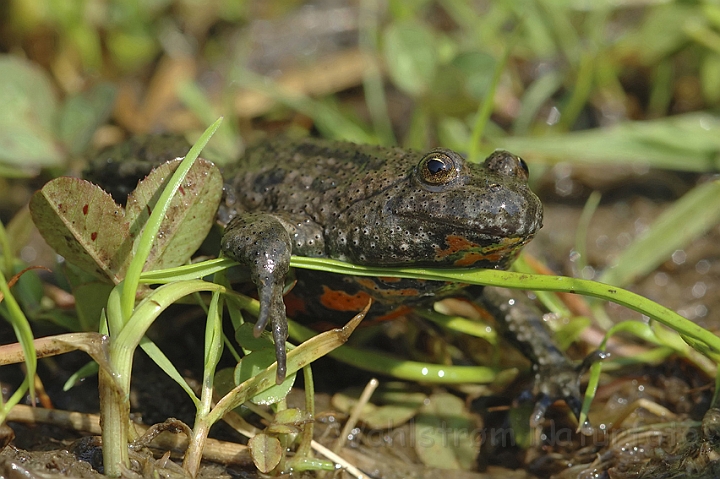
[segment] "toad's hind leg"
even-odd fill
[[[537,403],[531,419],[531,426],[535,427],[540,424],[548,407],[557,399],[564,400],[575,416],[579,417],[582,404],[580,392],[580,380],[582,375],[593,362],[603,359],[603,354],[592,353],[579,365],[574,364],[556,345],[542,318],[542,313],[523,294],[502,288],[484,287],[481,298],[481,303],[498,321],[504,336],[534,363],[535,378],[533,392]]]
[[[260,311],[254,331],[256,337],[260,335],[269,322],[274,340],[277,363],[277,383],[284,381],[287,372],[285,343],[288,335],[286,312],[283,297],[285,278],[288,272],[292,248],[291,236],[280,219],[268,214],[246,213],[234,217],[227,226],[221,242],[222,251],[228,256],[245,265],[250,269],[251,279],[258,289]]]

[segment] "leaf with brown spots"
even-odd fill
[[[185,264],[199,247],[215,221],[215,217],[222,193],[222,177],[220,171],[213,163],[199,158],[192,166],[172,200],[149,255],[144,269],[149,270],[166,268]],[[139,239],[141,229],[145,224],[161,193],[181,160],[177,159],[160,165],[138,184],[137,188],[128,196],[126,214],[130,227],[130,234]]]
[[[69,262],[103,280],[117,284],[123,279],[133,248],[162,190],[179,163],[179,160],[161,165],[140,182],[136,190],[128,197],[127,210],[116,204],[110,195],[94,184],[77,178],[62,177],[51,181],[33,196],[30,205],[33,221],[49,245]],[[222,180],[220,172],[210,161],[198,160],[189,171],[183,183],[172,200],[144,269],[158,269],[185,264],[203,241],[214,221],[222,192]]]
[[[68,261],[99,278],[117,284],[123,278],[132,244],[129,238],[129,228],[123,208],[116,204],[111,197],[98,186],[81,179],[66,177],[60,177],[49,182],[40,190],[34,194],[30,202],[30,209],[34,223],[48,244]]]

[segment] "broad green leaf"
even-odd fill
[[[415,426],[417,439],[415,446],[418,455],[425,465],[444,469],[467,470],[472,468],[480,448],[481,430],[475,418],[466,411],[464,401],[456,396],[446,393],[439,393],[431,396],[416,418]]]
[[[280,462],[283,450],[279,440],[274,437],[264,433],[259,433],[248,441],[248,446],[250,449],[254,464],[261,473],[267,473],[273,470]]]
[[[280,411],[276,414],[273,422],[279,424],[283,424],[297,426],[301,425],[309,421],[313,421],[310,417],[301,410],[297,408],[289,408],[284,410]]]
[[[50,80],[40,68],[26,60],[11,55],[0,55],[0,131],[0,163],[2,170],[22,172],[44,167],[58,166],[63,163],[65,155],[55,140],[54,133],[57,108],[57,102]]]
[[[96,129],[108,119],[114,104],[116,92],[116,88],[108,83],[100,83],[89,91],[70,97],[62,106],[59,116],[58,136],[70,153],[77,156],[86,149]]]
[[[186,263],[201,244],[215,221],[215,216],[222,194],[222,178],[219,170],[214,164],[205,160],[199,159],[192,166],[177,193],[173,198],[147,260],[144,269],[159,269],[171,267]],[[130,235],[134,238],[140,238],[140,233],[166,184],[181,161],[174,160],[158,166],[146,177],[128,197],[126,212],[127,219],[130,224]]]
[[[129,227],[123,208],[116,204],[108,193],[92,183],[77,178],[61,177],[49,182],[39,191],[34,194],[30,202],[30,208],[34,223],[47,243],[58,253],[71,263],[102,280],[110,281],[116,284],[122,280],[132,245],[129,239]]]
[[[116,284],[123,279],[133,247],[162,189],[179,162],[175,161],[155,169],[128,198],[127,212],[113,201],[110,195],[92,183],[74,178],[62,177],[51,181],[32,197],[30,207],[34,222],[49,245],[69,262],[101,279],[111,281]],[[222,190],[222,180],[218,169],[211,162],[199,161],[192,167],[170,207],[146,264],[145,269],[157,269],[175,266],[186,263],[202,242],[214,221]]]
[[[271,339],[266,335],[262,335],[259,337],[255,337],[254,332],[254,324],[250,323],[244,323],[235,330],[235,338],[238,343],[243,349],[252,351],[264,349],[274,349],[274,345]]]
[[[235,385],[239,385],[249,379],[256,376],[273,363],[276,359],[274,350],[266,349],[254,351],[242,358],[235,368],[234,379]],[[274,404],[280,401],[286,397],[295,381],[296,374],[294,373],[287,376],[286,380],[281,384],[272,386],[260,393],[250,399],[253,403],[263,405]]]
[[[297,434],[300,427],[313,421],[311,416],[299,409],[295,408],[288,408],[277,413],[274,418],[272,423],[268,426],[267,431],[268,433],[277,434]]]
[[[404,424],[416,416],[427,397],[425,393],[409,390],[402,390],[404,383],[397,383],[397,387],[386,386],[373,394],[372,403],[368,402],[363,407],[359,420],[367,427],[374,430],[381,430],[394,428]],[[362,391],[357,387],[332,396],[332,407],[349,414],[356,405]]]

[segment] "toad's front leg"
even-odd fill
[[[288,272],[292,250],[291,234],[286,227],[287,223],[274,215],[259,213],[245,213],[235,217],[228,223],[221,241],[222,252],[249,268],[253,283],[257,286],[260,305],[260,312],[254,330],[255,337],[260,335],[270,321],[276,353],[277,365],[277,383],[284,381],[287,372],[285,343],[288,335],[286,312],[283,297],[285,278]]]

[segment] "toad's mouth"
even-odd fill
[[[509,221],[495,225],[489,225],[478,219],[469,221],[465,218],[451,217],[431,217],[417,213],[399,213],[397,216],[411,220],[417,224],[423,224],[428,231],[436,230],[439,225],[446,226],[448,231],[453,231],[458,236],[485,243],[490,242],[498,242],[508,238],[532,238],[542,226],[542,220],[538,220],[535,216],[530,214],[525,218],[517,218],[513,221]]]
[[[498,266],[503,266],[503,263],[512,261],[517,253],[531,238],[530,236],[523,237],[519,236],[502,238],[498,241],[490,244],[481,245],[473,242],[464,237],[455,235],[446,235],[444,247],[436,246],[435,251],[435,262],[446,262],[458,267],[470,267],[478,264]]]

